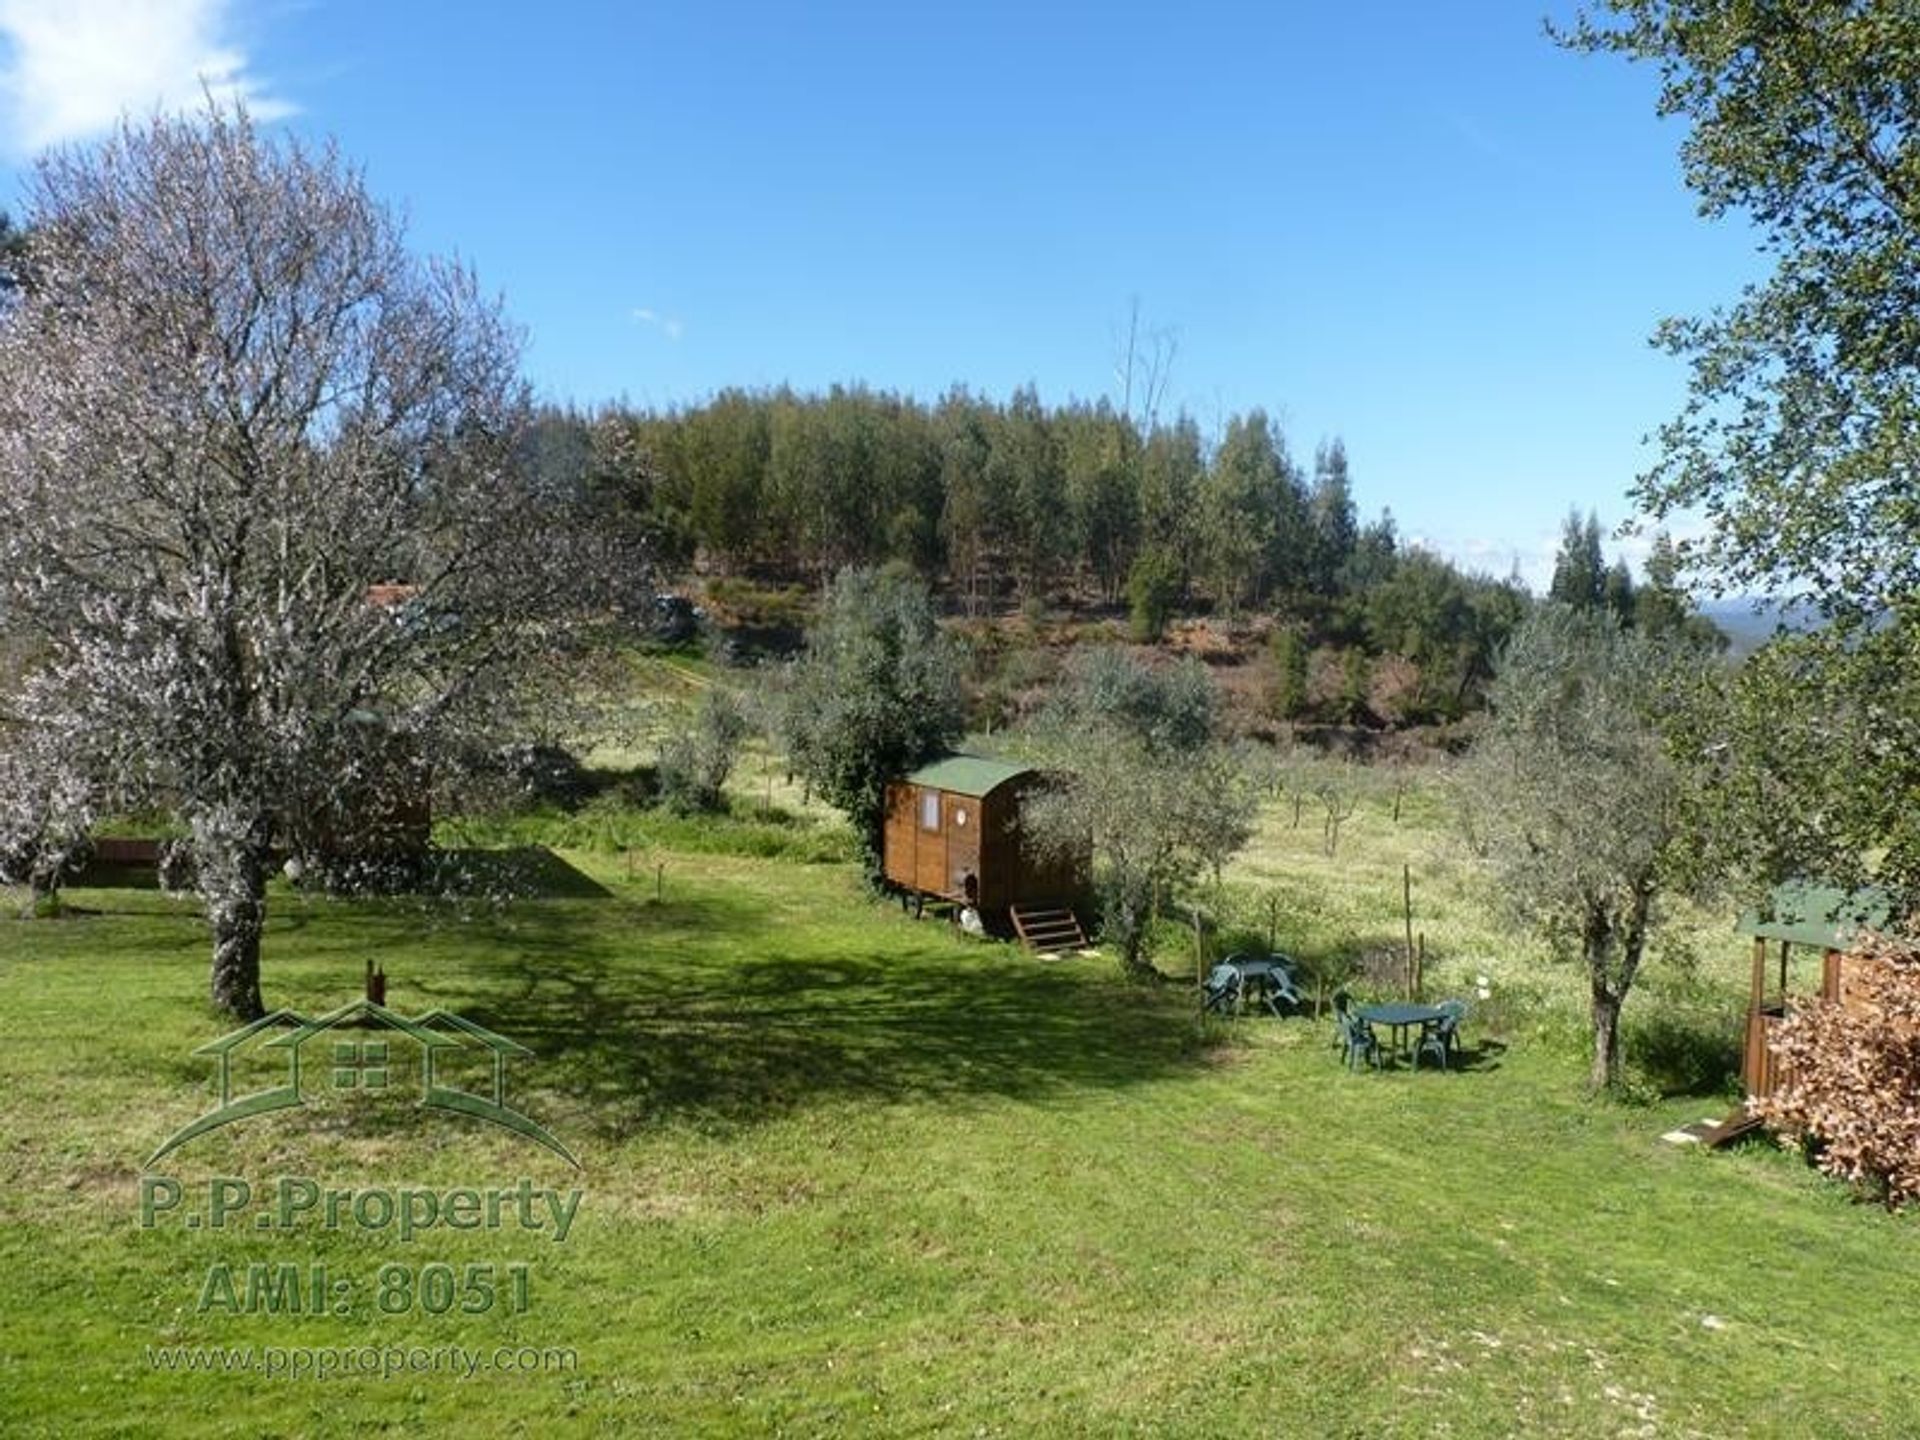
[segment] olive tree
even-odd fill
[[[662,792],[671,807],[689,813],[723,811],[726,804],[724,789],[751,728],[748,714],[731,691],[715,684],[706,691],[693,714],[685,718],[662,745],[657,763]]]
[[[1595,1089],[1616,1089],[1623,1075],[1618,1018],[1642,964],[1663,893],[1691,875],[1686,771],[1672,760],[1661,723],[1696,659],[1621,627],[1609,612],[1551,603],[1536,610],[1512,637],[1490,690],[1490,723],[1456,774],[1461,817],[1511,911],[1586,972],[1593,1043],[1591,1082]]]
[[[846,569],[835,577],[802,656],[789,675],[782,708],[782,729],[791,763],[823,797],[846,813],[854,826],[869,879],[878,884],[882,872],[886,783],[951,748],[963,730],[962,670],[957,645],[940,630],[925,586],[906,570],[889,567],[878,570]]]
[[[212,1001],[238,1017],[262,1014],[260,950],[268,871],[277,845],[297,831],[351,834],[370,792],[409,782],[458,739],[498,719],[506,673],[562,646],[597,552],[571,543],[569,497],[544,492],[515,461],[528,409],[515,334],[466,268],[410,255],[400,225],[333,150],[260,134],[244,112],[210,103],[199,115],[126,124],[97,148],[54,151],[36,165],[25,216],[33,279],[0,318],[0,614],[32,639],[34,660],[14,696],[26,720],[63,752],[88,755],[92,784],[173,812],[189,827],[213,942]]]
[[[1174,896],[1209,871],[1216,873],[1251,838],[1259,781],[1242,756],[1219,740],[1217,693],[1203,666],[1193,660],[1156,670],[1114,651],[1096,651],[1078,661],[1062,692],[1036,724],[1035,747],[1058,776],[1057,783],[1023,805],[1022,824],[1041,852],[1067,856],[1092,855],[1105,935],[1116,947],[1127,973],[1146,979],[1155,973],[1145,953],[1146,928],[1159,898]]]

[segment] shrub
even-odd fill
[[[724,808],[724,789],[748,730],[748,721],[736,697],[717,685],[706,692],[688,728],[668,739],[659,757],[658,776],[662,797],[671,808],[682,813],[714,812]]]
[[[1151,917],[1141,928],[1141,951],[1162,974],[1184,979],[1195,976],[1195,943],[1191,922],[1176,915],[1161,914]]]
[[[1920,1198],[1920,936],[1868,937],[1854,949],[1863,958],[1850,964],[1847,1002],[1813,1001],[1792,1013],[1775,1031],[1774,1048],[1784,1077],[1775,1094],[1753,1101],[1753,1111],[1771,1127],[1812,1147],[1818,1167],[1897,1207]]]
[[[1404,946],[1394,941],[1382,941],[1367,945],[1350,955],[1329,958],[1330,965],[1346,961],[1346,972],[1342,983],[1355,983],[1367,994],[1379,996],[1402,994],[1407,983],[1407,959]]]
[[[1668,1002],[1656,1013],[1637,1019],[1629,1029],[1629,1048],[1640,1076],[1661,1095],[1723,1095],[1737,1085],[1740,1065],[1740,1038],[1725,1008],[1717,1004],[1709,1008],[1684,1008]]]
[[[1388,726],[1398,726],[1412,719],[1419,706],[1423,679],[1419,667],[1406,658],[1396,655],[1385,655],[1374,662],[1367,684],[1365,707]]]
[[[1179,574],[1171,558],[1158,551],[1148,550],[1136,559],[1129,573],[1128,590],[1131,636],[1141,643],[1157,642],[1163,636],[1179,592]]]
[[[1262,958],[1270,952],[1265,935],[1249,927],[1237,925],[1230,928],[1219,928],[1210,938],[1210,953],[1222,957],[1236,953]]]
[[[465,757],[465,767],[457,774],[453,799],[458,808],[482,808],[551,805],[575,810],[594,793],[595,783],[576,756],[562,746],[544,742],[524,741],[510,743],[488,752]]]
[[[1308,707],[1308,648],[1299,627],[1283,624],[1273,632],[1270,648],[1274,669],[1274,678],[1269,697],[1269,711],[1273,718],[1287,722],[1301,717]]]

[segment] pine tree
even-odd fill
[[[1342,576],[1354,554],[1358,538],[1358,529],[1351,489],[1348,463],[1342,440],[1336,438],[1316,451],[1313,488],[1307,504],[1313,542],[1308,578],[1311,589],[1317,594],[1330,596],[1339,589]]]
[[[1577,609],[1599,609],[1606,601],[1606,566],[1597,516],[1591,513],[1583,521],[1576,509],[1567,516],[1549,590],[1549,598]]]

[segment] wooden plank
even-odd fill
[[[144,866],[156,865],[158,860],[159,841],[148,838],[95,837],[92,841],[93,859],[101,864]]]
[[[916,841],[915,887],[932,894],[949,895],[947,883],[947,848],[944,822],[939,828],[930,831],[921,822],[920,808],[928,794],[934,795],[943,822],[945,809],[942,792],[922,790],[917,791],[915,814]]]
[[[1763,1130],[1762,1122],[1743,1107],[1734,1111],[1718,1124],[1700,1134],[1700,1142],[1711,1148],[1724,1148],[1741,1140],[1755,1136]]]
[[[887,789],[886,817],[883,845],[883,867],[886,878],[893,883],[915,889],[916,878],[915,855],[916,837],[913,786],[894,781]]]

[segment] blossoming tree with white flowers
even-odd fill
[[[37,164],[25,218],[33,279],[0,310],[0,622],[27,660],[11,682],[0,746],[84,759],[81,789],[168,808],[190,832],[213,942],[211,999],[237,1017],[261,1014],[260,946],[272,854],[303,831],[341,835],[357,822],[339,798],[417,779],[421,765],[497,721],[528,665],[564,645],[597,566],[583,563],[572,498],[545,492],[516,452],[528,411],[515,334],[465,267],[412,257],[397,223],[331,149],[260,134],[244,112],[210,104],[199,115],[126,124],[98,148],[54,152]]]

